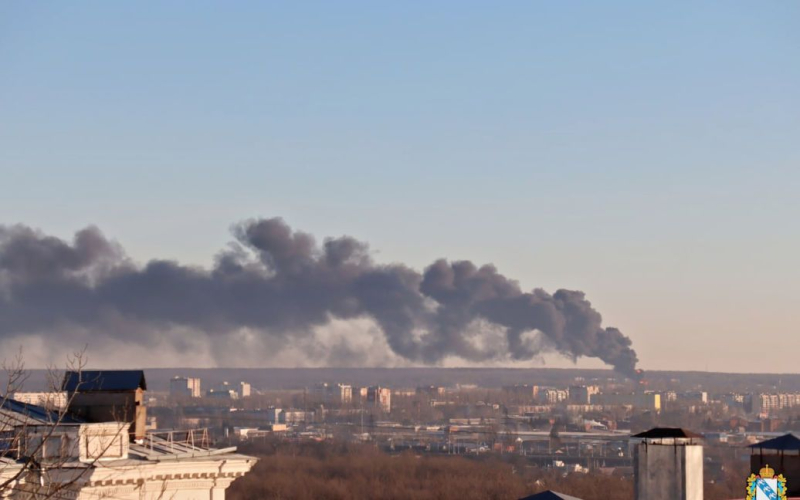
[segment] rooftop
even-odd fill
[[[66,413],[62,413],[39,406],[18,401],[0,396],[0,431],[19,425],[33,425],[59,423],[67,424],[70,423],[82,423],[83,421]]]
[[[748,446],[752,449],[770,450],[787,451],[800,451],[800,439],[792,434],[789,433],[784,435],[758,443]]]
[[[553,490],[548,490],[543,492],[526,497],[519,500],[581,500],[579,498],[552,491]]]
[[[693,432],[681,428],[665,427],[658,427],[631,436],[635,438],[654,439],[670,438],[687,439],[702,438],[702,436]]]
[[[62,385],[62,390],[70,392],[78,391],[83,392],[106,391],[133,391],[140,388],[147,391],[145,378],[143,370],[86,370],[81,372],[73,371],[68,371],[65,375]]]

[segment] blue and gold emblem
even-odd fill
[[[773,469],[767,465],[760,470],[758,475],[752,473],[747,480],[747,495],[746,500],[787,500],[786,480],[782,474],[776,475]]]

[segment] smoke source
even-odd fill
[[[280,218],[249,220],[233,227],[234,242],[219,254],[211,270],[188,266],[171,261],[153,260],[142,267],[133,264],[120,246],[106,238],[95,226],[78,231],[71,243],[20,225],[0,227],[0,340],[23,339],[29,334],[55,341],[69,332],[80,331],[88,343],[113,340],[124,345],[166,341],[178,350],[187,343],[210,342],[221,353],[245,337],[265,351],[308,346],[318,328],[344,322],[374,321],[392,354],[415,364],[437,364],[450,357],[474,363],[524,361],[554,350],[574,360],[582,356],[598,358],[633,379],[637,357],[629,339],[615,328],[602,326],[602,318],[580,291],[558,290],[552,295],[540,289],[526,292],[490,265],[476,266],[473,262],[437,260],[421,273],[401,264],[380,265],[372,261],[367,244],[347,236],[325,239],[320,246],[311,235],[293,230]],[[324,353],[327,363],[345,365],[353,363],[344,349]]]

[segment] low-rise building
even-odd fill
[[[142,417],[146,414],[135,410],[143,406],[142,394],[146,387],[142,371],[92,371],[67,373],[63,385],[69,395],[67,412],[60,413],[36,405],[0,398],[0,409],[5,425],[3,431],[8,443],[0,459],[0,483],[10,481],[0,496],[11,499],[44,498],[112,498],[120,500],[153,500],[161,498],[180,500],[208,499],[224,500],[226,489],[232,481],[248,472],[256,462],[254,458],[236,453],[236,448],[215,449],[210,447],[207,432],[203,430],[171,431],[145,431]]]
[[[292,426],[296,425],[313,423],[315,419],[315,413],[312,411],[297,410],[289,409],[287,410],[283,410],[280,415],[281,423]]]
[[[631,393],[613,393],[609,394],[605,393],[596,394],[591,397],[591,401],[593,405],[611,406],[627,406],[656,411],[661,411],[661,394],[650,391]]]

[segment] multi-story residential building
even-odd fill
[[[560,403],[568,400],[569,396],[569,391],[561,389],[549,388],[539,388],[538,393],[538,400],[542,403],[551,405]]]
[[[170,396],[177,397],[183,397],[198,398],[202,396],[201,387],[201,379],[188,377],[176,376],[170,380]]]
[[[780,410],[800,406],[800,394],[794,393],[789,393],[767,394],[762,393],[749,396],[749,404],[746,396],[745,401],[745,407],[750,406],[750,410],[755,413],[768,414]]]
[[[524,401],[529,401],[537,398],[539,393],[539,387],[535,385],[523,384],[516,384],[518,385],[506,386],[501,389],[510,397]]]
[[[708,402],[708,396],[707,392],[703,391],[688,391],[681,394],[680,397],[681,400],[689,402],[707,404]]]
[[[373,386],[368,388],[366,398],[367,404],[377,407],[389,414],[391,410],[391,389],[379,386]]]
[[[283,420],[281,416],[283,411],[281,408],[271,407],[265,410],[266,414],[266,418],[268,422],[273,423],[281,423]]]
[[[230,399],[232,400],[239,399],[240,395],[240,387],[235,388],[226,381],[216,388],[209,389],[207,393],[207,397],[213,398],[226,399]],[[249,384],[248,386],[248,396],[249,394]]]
[[[726,394],[721,396],[721,401],[730,408],[734,408],[743,409],[745,405],[746,399],[746,395],[733,393],[734,394]]]
[[[569,387],[568,393],[570,402],[576,404],[583,405],[587,405],[590,403],[592,395],[599,393],[599,387],[595,386],[575,385]]]
[[[319,400],[329,403],[336,404],[348,404],[352,402],[353,394],[352,386],[339,383],[333,384],[325,383],[321,383],[315,385],[312,389],[311,394]]]

